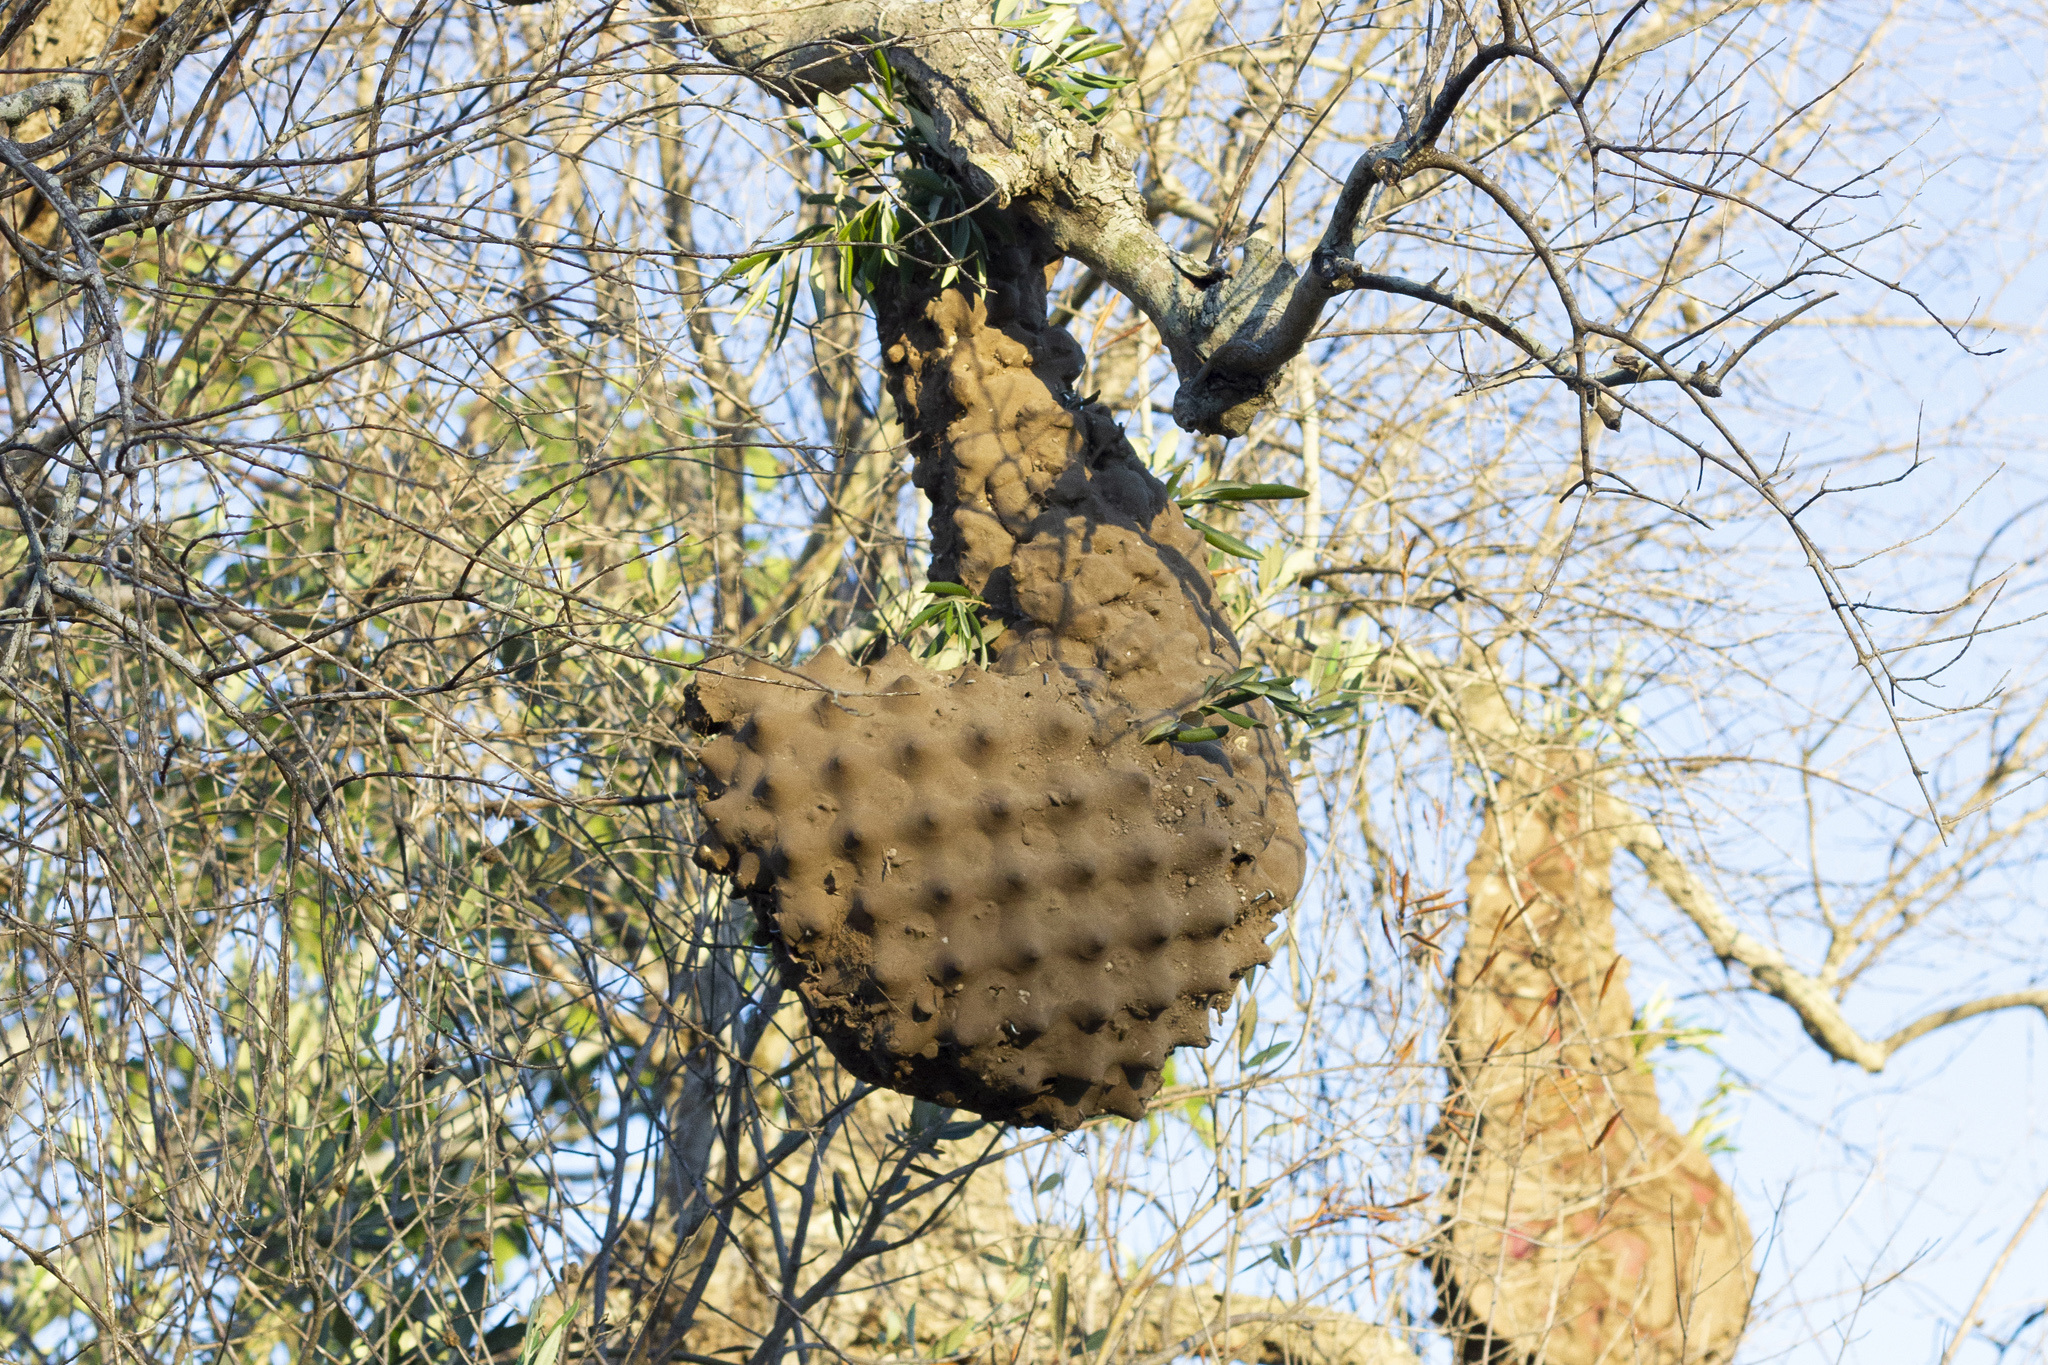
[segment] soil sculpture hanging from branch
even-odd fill
[[[1012,216],[990,238],[986,288],[889,283],[875,297],[888,379],[911,438],[916,481],[933,502],[933,581],[961,584],[1001,627],[988,666],[931,672],[900,649],[859,668],[828,652],[796,670],[728,656],[706,661],[691,688],[689,722],[704,735],[701,864],[729,875],[755,911],[820,1035],[849,1070],[873,1083],[1001,1121],[1067,1129],[1102,1111],[1138,1117],[1173,1047],[1207,1045],[1210,1008],[1223,1009],[1246,971],[1272,956],[1264,940],[1300,885],[1305,859],[1285,758],[1270,728],[1192,742],[1145,742],[1239,664],[1238,646],[1214,599],[1207,547],[1104,409],[1074,394],[1083,354],[1070,335],[1047,321],[1046,278],[1057,255],[1025,220]]]

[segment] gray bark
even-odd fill
[[[1355,260],[1361,221],[1374,189],[1424,170],[1471,171],[1433,148],[1460,100],[1483,71],[1500,60],[1534,53],[1509,43],[1483,48],[1450,80],[1410,136],[1360,156],[1306,269],[1299,270],[1271,245],[1248,240],[1240,265],[1209,265],[1175,249],[1155,231],[1126,155],[1114,139],[1078,119],[1016,73],[978,0],[907,4],[892,0],[858,0],[792,9],[762,9],[734,0],[670,0],[669,7],[718,59],[780,98],[799,103],[842,92],[868,76],[870,54],[883,53],[930,116],[940,152],[974,204],[1018,209],[1039,225],[1059,252],[1082,262],[1134,303],[1157,327],[1181,380],[1173,414],[1183,429],[1240,436],[1270,399],[1289,362],[1307,341],[1332,298],[1358,288],[1405,294],[1451,307],[1500,332],[1560,378],[1581,386],[1550,353],[1480,307],[1399,278],[1363,270]]]

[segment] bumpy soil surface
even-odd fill
[[[991,668],[930,673],[900,651],[860,669],[829,653],[794,671],[730,658],[706,663],[692,689],[690,722],[705,734],[702,865],[729,873],[770,932],[822,1035],[849,1069],[872,1082],[1000,1120],[1066,1129],[1099,1112],[1139,1115],[1172,1046],[1207,1043],[1206,1009],[1225,1006],[1243,972],[1271,956],[1263,941],[1299,887],[1304,859],[1285,760],[1270,729],[1198,745],[1141,745],[1143,731],[1195,702],[1207,680],[1238,665],[1239,649],[1214,601],[1205,545],[1134,455],[1107,411],[1074,395],[1082,354],[1068,334],[1046,323],[1045,262],[1025,235],[994,254],[989,292],[909,290],[881,301],[880,316],[889,380],[911,436],[917,482],[934,502],[932,579],[965,584],[1005,626]]]

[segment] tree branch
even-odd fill
[[[1880,1073],[1896,1050],[1942,1027],[1992,1012],[2015,1008],[2039,1009],[2048,1018],[2048,990],[2028,990],[1990,996],[1926,1014],[1881,1040],[1867,1039],[1848,1021],[1832,992],[1818,980],[1793,967],[1779,950],[1742,930],[1705,882],[1669,849],[1656,827],[1639,812],[1617,803],[1627,814],[1618,840],[1640,863],[1652,884],[1703,933],[1718,959],[1746,967],[1759,988],[1791,1006],[1809,1036],[1833,1058],[1855,1063],[1871,1074]]]
[[[1098,270],[1159,325],[1184,370],[1201,368],[1193,349],[1204,292],[1189,280],[1205,268],[1184,259],[1154,231],[1128,162],[1113,142],[1052,102],[1017,73],[980,6],[972,0],[941,0],[915,5],[862,0],[783,10],[727,9],[713,0],[670,0],[669,7],[716,57],[778,97],[806,104],[870,78],[870,56],[884,54],[931,118],[938,152],[976,202],[986,200],[999,209],[1015,206],[1047,231],[1056,249]]]
[[[1879,1074],[1897,1050],[1944,1026],[2005,1009],[2036,1008],[2048,1019],[2048,988],[2001,993],[1930,1012],[1878,1041],[1866,1037],[1850,1023],[1831,989],[1824,982],[1792,965],[1781,951],[1744,930],[1705,881],[1670,848],[1651,817],[1611,792],[1606,798],[1617,844],[1637,860],[1652,884],[1700,931],[1718,959],[1747,968],[1756,987],[1793,1008],[1805,1032],[1830,1056]],[[1387,657],[1376,667],[1399,694],[1394,698],[1468,746],[1480,761],[1492,766],[1538,740],[1496,681],[1473,669],[1435,669],[1412,659]]]
[[[4,125],[10,134],[17,125],[39,111],[55,109],[61,116],[61,122],[67,123],[79,117],[85,110],[89,100],[89,84],[84,76],[66,76],[38,83],[0,98],[0,125]]]
[[[1412,138],[1364,153],[1354,165],[1308,272],[1298,272],[1274,246],[1254,240],[1237,270],[1217,270],[1172,248],[1152,226],[1153,212],[1136,188],[1130,163],[1115,142],[1063,109],[1019,75],[976,0],[940,0],[914,5],[885,0],[853,0],[785,10],[740,7],[737,0],[667,0],[667,8],[704,43],[711,55],[783,100],[807,104],[868,79],[872,56],[884,55],[930,118],[934,152],[944,158],[972,201],[1016,209],[1045,231],[1053,248],[1089,267],[1131,300],[1158,328],[1182,384],[1174,402],[1175,421],[1187,430],[1239,436],[1268,403],[1287,364],[1307,341],[1332,297],[1361,285],[1355,261],[1359,219],[1372,191],[1435,164],[1430,145],[1486,68],[1510,56],[1534,54],[1512,43],[1484,48],[1447,84]]]

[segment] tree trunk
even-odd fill
[[[1697,1145],[1680,1133],[1659,1107],[1654,1079],[1637,1057],[1624,960],[1615,951],[1611,870],[1617,812],[1584,753],[1555,747],[1516,760],[1500,782],[1468,874],[1469,925],[1455,971],[1445,1053],[1453,1087],[1432,1144],[1450,1178],[1447,1219],[1432,1257],[1443,1317],[1463,1360],[1582,1365],[1620,1361],[1676,1365],[1728,1361],[1745,1324],[1754,1282],[1750,1233],[1740,1208]]]
[[[46,168],[79,158],[95,137],[117,138],[124,127],[147,126],[157,85],[202,36],[223,27],[248,9],[248,0],[187,0],[182,6],[161,0],[16,0],[0,12],[0,135],[20,145]],[[0,335],[12,338],[29,321],[39,284],[51,278],[49,256],[61,257],[76,247],[43,192],[13,195],[4,211],[7,241],[0,248]],[[101,195],[90,175],[82,175],[59,186],[79,211],[86,232],[98,234],[144,217],[141,209],[123,205],[112,217],[95,213]],[[16,425],[28,419],[27,395],[12,352],[0,359],[6,396]],[[60,138],[50,136],[69,123],[71,131]]]
[[[40,4],[30,1],[9,6],[0,35],[10,73],[0,77],[0,93],[10,93],[52,76],[86,68],[101,68],[142,42],[155,28],[165,12],[161,0],[46,0]]]
[[[24,0],[10,7],[0,26],[0,96],[14,95],[31,87],[66,80],[77,92],[46,104],[3,132],[18,142],[32,142],[82,112],[85,102],[102,93],[97,78],[80,80],[77,75],[83,69],[111,76],[125,100],[159,67],[160,52],[138,52],[167,16],[160,0]],[[12,226],[39,247],[51,245],[56,233],[57,221],[40,195],[17,196]]]

